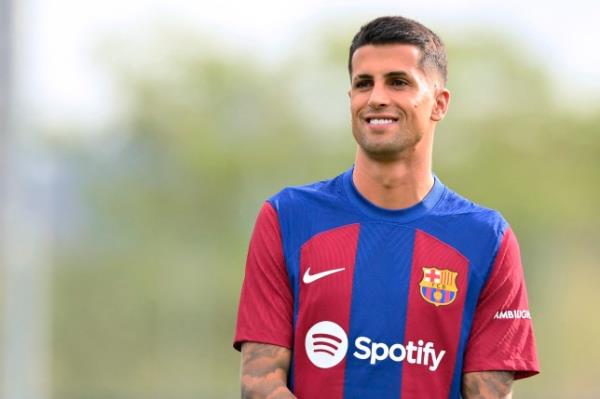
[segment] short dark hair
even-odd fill
[[[422,66],[428,65],[433,67],[439,72],[445,84],[447,77],[447,59],[445,47],[440,38],[432,31],[418,22],[401,16],[386,16],[377,18],[362,26],[358,33],[353,38],[349,53],[348,68],[350,75],[352,74],[352,58],[355,51],[360,47],[371,44],[375,45],[396,44],[409,44],[414,45],[420,49],[421,53],[421,58],[420,62]]]

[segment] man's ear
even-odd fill
[[[431,119],[436,122],[442,120],[445,116],[447,112],[449,104],[450,98],[450,94],[449,90],[444,87],[440,88],[435,88],[436,92],[434,101],[434,104],[431,115]]]

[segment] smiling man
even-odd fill
[[[240,302],[234,348],[242,350],[242,398],[378,398],[511,398],[513,380],[537,374],[539,369],[518,243],[509,225],[498,212],[473,203],[450,190],[432,173],[432,151],[435,128],[447,112],[450,94],[446,87],[446,53],[440,38],[421,24],[402,17],[381,17],[363,26],[353,39],[349,56],[350,89],[349,93],[353,135],[358,145],[354,166],[333,179],[299,187],[286,188],[265,202],[257,219],[250,245]]]

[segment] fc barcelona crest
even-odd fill
[[[423,267],[423,277],[420,283],[419,283],[421,296],[428,302],[437,306],[443,305],[447,305],[453,302],[456,298],[458,289],[456,285],[456,280],[458,273],[446,269],[442,270],[432,267]]]

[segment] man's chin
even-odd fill
[[[396,140],[392,141],[376,140],[356,140],[359,146],[368,156],[379,159],[394,158],[398,157],[400,155],[413,152],[418,142],[417,140]]]
[[[378,162],[391,162],[399,160],[407,157],[414,152],[414,146],[397,146],[366,147],[360,146],[361,150],[365,155],[368,158]]]

